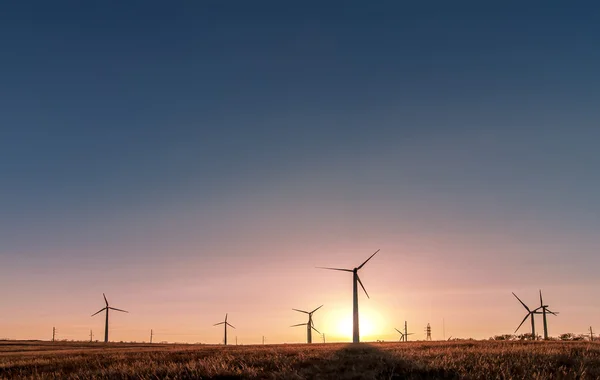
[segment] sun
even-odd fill
[[[346,316],[342,317],[336,325],[336,332],[338,336],[342,336],[352,338],[353,332],[353,319],[351,313]],[[375,331],[375,326],[370,317],[369,319],[369,315],[359,315],[359,328],[360,336],[365,337],[373,335]]]

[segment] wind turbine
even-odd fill
[[[92,313],[92,317],[96,315],[105,310],[106,311],[105,322],[105,337],[104,342],[108,344],[108,339],[109,319],[109,309],[112,310],[128,313],[128,311],[111,307],[110,307],[106,297],[104,293],[103,294],[106,306],[97,312],[93,314]]]
[[[527,311],[528,312],[524,318],[515,331],[515,334],[521,326],[526,320],[529,316],[531,318],[532,334],[532,339],[536,341],[535,327],[534,314],[538,313],[539,308],[534,309],[533,311],[529,309],[527,305],[513,292],[512,294],[513,294],[524,307]]]
[[[227,345],[227,326],[229,326],[235,329],[235,327],[227,322],[227,317],[228,315],[226,314],[225,320],[222,322],[214,324],[214,326],[220,325],[223,324],[224,326],[224,345]]]
[[[359,283],[364,291],[368,298],[370,298],[359,277],[358,272],[374,255],[379,252],[379,248],[375,253],[371,255],[368,259],[359,266],[352,269],[347,269],[324,267],[316,267],[322,269],[333,270],[349,272],[353,273],[353,343],[360,343],[359,332],[359,323],[358,300],[358,294],[357,283]]]
[[[292,310],[308,314],[308,322],[294,325],[290,326],[293,327],[302,326],[306,325],[307,329],[307,343],[312,343],[312,329],[314,329],[317,333],[321,333],[314,327],[314,323],[312,319],[312,314],[322,307],[324,305],[322,305],[310,312],[305,311],[296,309],[292,309]]]
[[[542,310],[543,318],[544,336],[544,340],[547,340],[548,338],[547,321],[546,317],[547,313],[553,314],[553,315],[557,316],[558,313],[553,312],[549,310],[548,309],[548,305],[544,305],[542,298],[542,294],[540,289],[539,293],[540,295],[540,307]]]
[[[394,329],[400,334],[400,338],[399,340],[400,342],[404,341],[404,333],[396,328]]]

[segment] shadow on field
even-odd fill
[[[331,355],[315,356],[296,362],[292,371],[298,379],[311,378],[334,379],[460,379],[459,373],[452,371],[428,368],[412,361],[406,360],[383,349],[379,348],[376,344],[362,343],[358,344],[350,344],[337,351],[331,351]]]

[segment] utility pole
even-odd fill
[[[55,335],[56,331],[55,327],[53,327],[52,338],[52,342],[55,342]]]
[[[262,336],[262,343],[264,346],[265,342],[265,338],[266,337]]]
[[[90,331],[90,342],[94,341],[93,340],[93,333],[91,329]]]
[[[325,333],[322,334],[323,340],[324,345],[326,342],[325,337]]]
[[[590,341],[592,341],[593,343],[594,339],[592,327],[591,325],[589,329],[590,333]]]
[[[236,347],[238,344],[237,336],[235,336]]]
[[[150,344],[152,344],[153,336],[153,331],[151,328],[150,340]]]
[[[447,340],[445,338],[445,321],[443,318],[443,340]]]

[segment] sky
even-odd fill
[[[377,249],[382,250],[359,272],[370,298],[360,293],[361,340],[395,340],[406,319],[413,340],[424,339],[425,325],[431,323],[433,340],[454,337],[481,339],[514,331],[526,312],[510,292],[537,308],[540,288],[551,309],[561,313],[549,320],[550,336],[565,332],[584,333],[590,325],[600,327],[599,272],[600,187],[598,143],[600,139],[600,49],[600,7],[592,2],[401,2],[317,1],[95,2],[30,0],[0,5],[0,215],[0,339],[49,339],[55,326],[58,339],[102,339],[104,318],[90,315],[104,306],[102,292],[113,306],[130,312],[111,314],[111,341],[147,341],[152,328],[155,341],[221,343],[223,316],[237,328],[228,334],[243,344],[304,342],[305,329],[290,326],[307,320],[291,308],[311,310],[324,305],[314,316],[315,327],[330,341],[351,341],[352,279],[349,273],[320,270],[316,266],[355,268]]]

